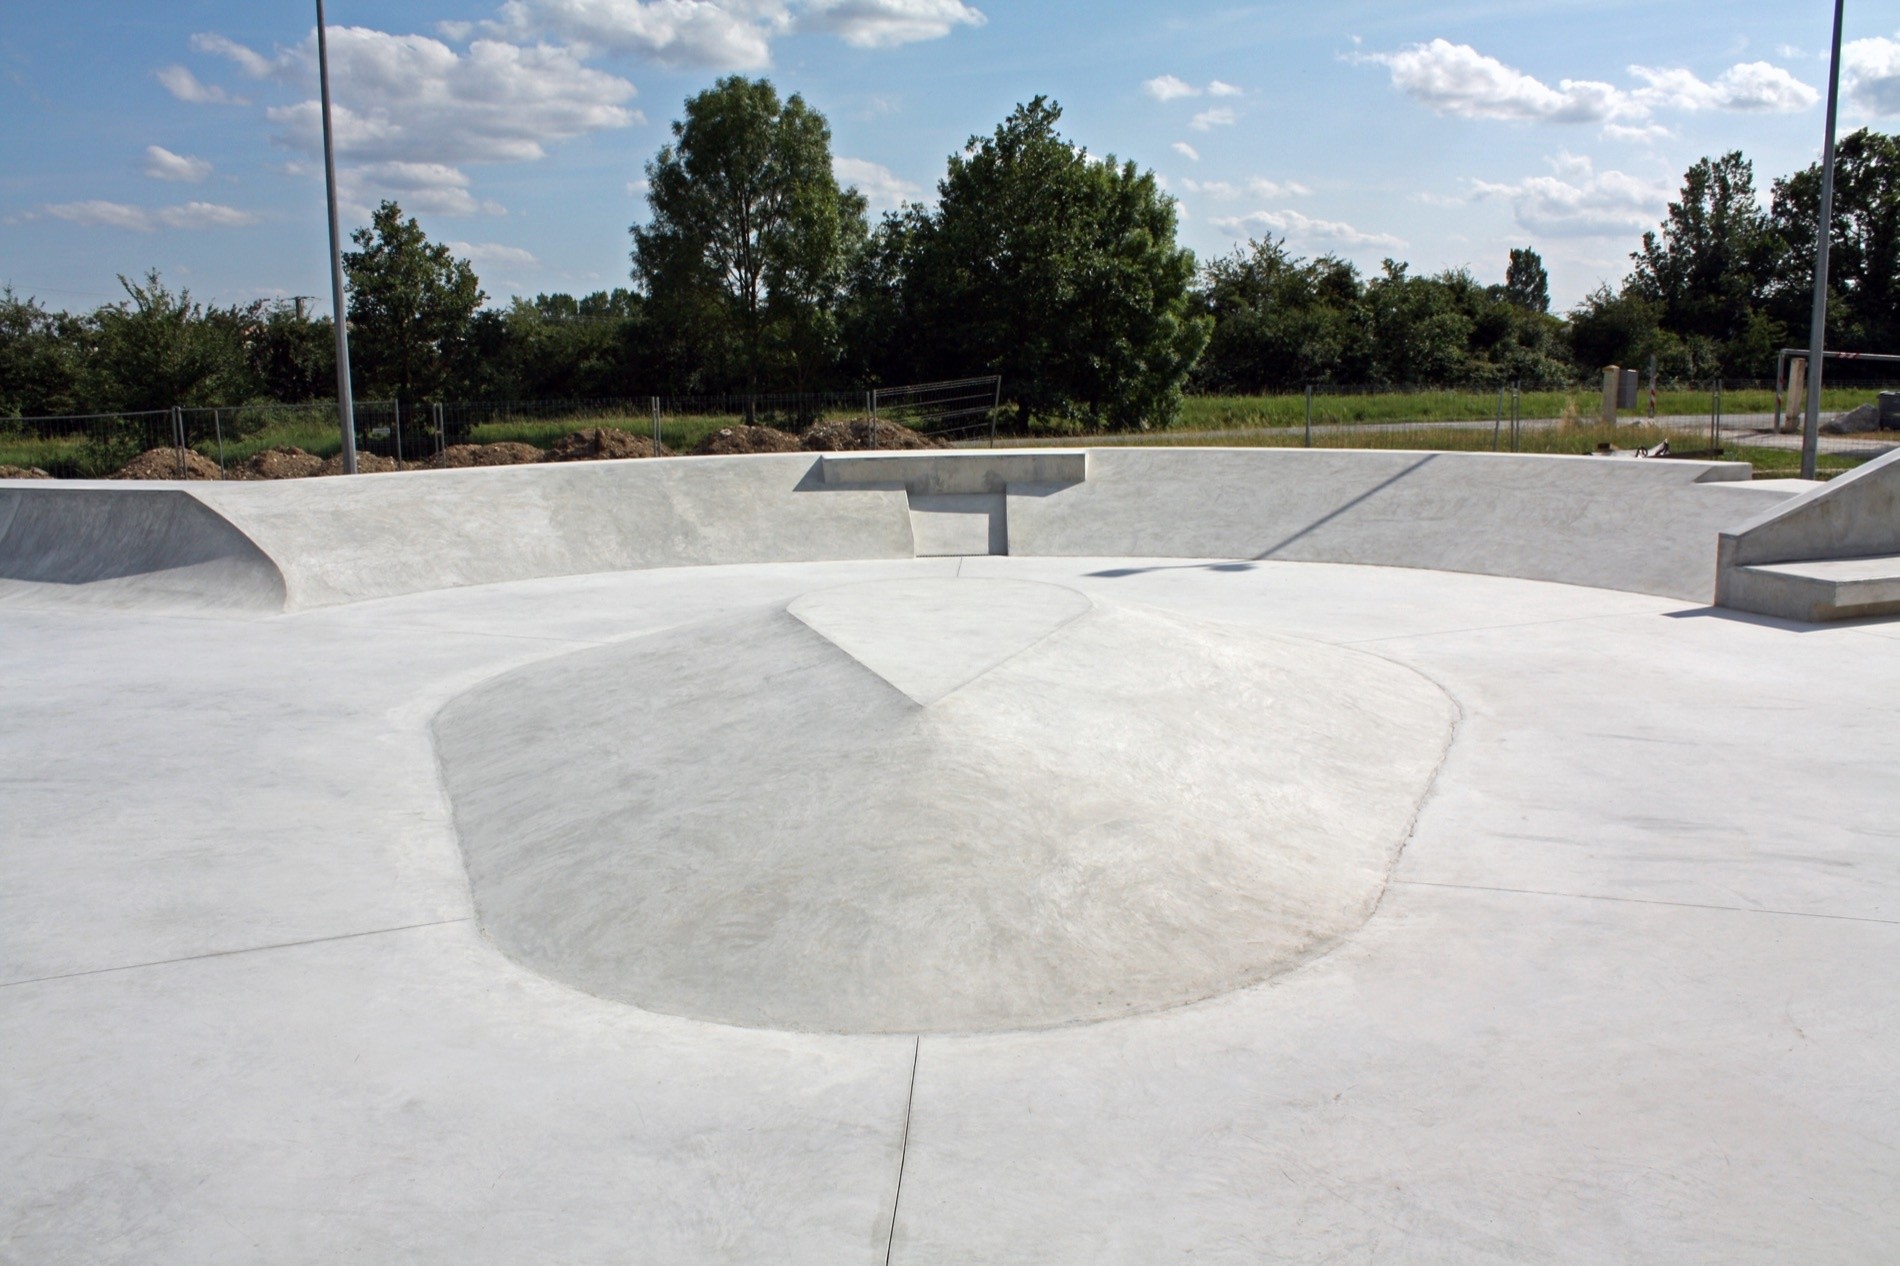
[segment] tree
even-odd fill
[[[10,285],[0,286],[0,417],[37,416],[77,413],[84,409],[82,379],[94,329],[82,319],[59,312],[50,312],[32,298],[21,299]]]
[[[1658,307],[1660,326],[1692,350],[1689,361],[1712,360],[1704,371],[1760,371],[1758,343],[1775,339],[1754,317],[1765,292],[1764,280],[1772,266],[1773,242],[1755,194],[1752,166],[1737,150],[1715,159],[1703,158],[1686,171],[1680,199],[1669,204],[1667,220],[1658,232],[1645,233],[1624,290]]]
[[[1371,357],[1369,334],[1361,307],[1363,287],[1354,265],[1331,254],[1309,261],[1292,256],[1281,239],[1259,239],[1207,264],[1201,273],[1198,306],[1212,322],[1211,339],[1193,374],[1196,389],[1242,393],[1299,388],[1302,384],[1361,380]]]
[[[828,123],[796,93],[782,102],[770,81],[731,76],[686,101],[684,118],[672,124],[673,139],[646,168],[650,222],[632,227],[634,278],[650,299],[654,315],[675,340],[694,346],[719,379],[741,378],[747,390],[756,390],[772,375],[804,387],[827,374],[838,360],[838,314],[852,258],[865,239],[865,199],[853,189],[841,188],[833,174]]]
[[[96,342],[93,370],[95,407],[134,411],[219,404],[247,395],[248,376],[240,341],[229,323],[212,321],[187,291],[170,292],[153,269],[141,283],[118,277],[129,298],[95,312]]]
[[[1540,314],[1549,312],[1549,278],[1540,255],[1534,249],[1527,247],[1510,251],[1504,289],[1508,298],[1526,311]]]
[[[951,156],[935,214],[916,216],[907,271],[911,316],[928,332],[942,373],[1000,372],[1024,426],[1035,416],[1117,428],[1166,425],[1177,413],[1183,382],[1207,341],[1210,322],[1190,307],[1195,262],[1191,252],[1177,246],[1174,202],[1159,190],[1152,173],[1089,154],[1056,133],[1061,107],[1040,96],[1016,109],[989,137],[973,137],[963,153]]]
[[[430,242],[414,218],[404,219],[399,204],[385,200],[373,214],[371,226],[354,231],[352,239],[361,249],[343,255],[349,281],[352,367],[369,391],[392,392],[406,410],[443,387],[484,295],[468,261],[456,259],[447,246]]]
[[[1842,349],[1883,352],[1900,350],[1900,136],[1884,135],[1864,128],[1841,140],[1837,150],[1834,213],[1831,229],[1829,283],[1829,342]],[[1810,317],[1814,240],[1819,201],[1820,163],[1774,183],[1770,218],[1778,252],[1771,302],[1775,314],[1787,327],[1805,333]],[[1846,366],[1829,367],[1832,376]]]

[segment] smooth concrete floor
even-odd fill
[[[956,558],[625,573],[465,589],[255,620],[7,608],[0,626],[0,1261],[15,1263],[1149,1263],[1169,1262],[1886,1263],[1900,1255],[1900,620],[1808,628],[1623,593],[1477,576],[1317,564]],[[1375,653],[1424,673],[1459,705],[1459,732],[1376,914],[1331,953],[1265,983],[1159,1014],[1044,1031],[963,1036],[815,1036],[678,1020],[599,1000],[514,966],[479,933],[426,726],[442,705],[478,682],[537,660],[858,580],[956,575],[1029,579]]]

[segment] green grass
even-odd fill
[[[1312,417],[1315,425],[1350,423],[1461,421],[1496,418],[1499,408],[1499,392],[1451,390],[1363,394],[1315,392]],[[1188,396],[1173,430],[1189,431],[1304,427],[1305,394],[1288,393],[1273,396]],[[1517,404],[1520,418],[1594,418],[1600,407],[1600,394],[1581,390],[1523,392]],[[1659,391],[1658,414],[1681,416],[1708,416],[1712,402],[1708,391]],[[1776,404],[1771,390],[1738,390],[1722,395],[1723,414],[1772,413]],[[1842,412],[1876,400],[1877,388],[1839,388],[1824,391],[1823,412]],[[1508,393],[1503,402],[1507,422],[1511,405]],[[1647,398],[1644,394],[1642,411],[1647,412]]]

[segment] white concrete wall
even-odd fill
[[[1031,555],[1225,558],[1376,564],[1514,576],[1708,601],[1714,586],[1713,540],[1719,531],[1787,498],[1786,490],[1752,488],[1745,464],[1492,454],[1286,449],[1104,449],[1091,450],[1087,483],[1063,488],[1012,488],[1007,518],[1011,553]]]
[[[1361,563],[1517,576],[1707,601],[1715,585],[1714,536],[1791,496],[1787,489],[1751,487],[1745,465],[1508,455],[1326,450],[1107,448],[1056,453],[870,455],[844,458],[800,454],[537,465],[272,482],[127,485],[12,483],[0,488],[0,590],[133,601],[296,609],[507,580],[684,565],[910,558],[915,548],[908,495],[984,488],[1007,467],[1007,549],[1017,555],[1213,558]]]
[[[1900,553],[1900,448],[1764,512],[1720,536],[1724,567]]]

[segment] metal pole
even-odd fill
[[[316,0],[317,29],[323,145],[326,182],[337,372],[337,394],[342,443],[343,473],[357,474],[357,458],[355,440],[355,418],[351,385],[344,278],[341,258],[339,216],[332,120],[332,112],[323,0]]]
[[[1305,388],[1304,446],[1310,448],[1312,444],[1312,424],[1313,386],[1309,383]]]
[[[220,474],[221,479],[225,472],[225,454],[221,429],[221,408],[214,408],[214,432],[216,436]]]
[[[1501,425],[1503,417],[1506,388],[1501,385],[1499,394],[1496,415],[1494,422],[1493,451],[1499,451]]]
[[[866,392],[866,408],[868,431],[867,447],[874,450],[877,446],[877,423],[875,389]]]
[[[1511,411],[1513,452],[1519,451],[1520,413],[1521,400],[1519,383],[1514,380],[1511,390]]]
[[[1819,435],[1819,415],[1821,407],[1830,241],[1833,201],[1839,78],[1844,0],[1835,0],[1820,200],[1818,209],[1807,390],[1800,477],[1808,479],[1816,478]]]
[[[399,471],[403,466],[402,429],[402,417],[399,397],[391,403],[394,411],[394,424],[393,429],[396,467]]]
[[[652,451],[650,455],[654,457],[660,456],[662,438],[661,415],[660,402],[658,397],[650,397],[650,405],[652,421]]]
[[[182,480],[188,478],[188,470],[185,452],[185,437],[181,407],[174,405],[172,409],[172,423],[175,446],[175,456],[178,477]]]
[[[434,402],[432,406],[432,413],[436,446],[436,452],[440,453],[444,447],[444,405],[440,402]]]
[[[1775,393],[1775,408],[1773,426],[1773,433],[1780,434],[1783,428],[1784,393],[1786,386],[1785,374],[1787,353],[1785,349],[1777,353],[1777,361]]]

